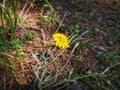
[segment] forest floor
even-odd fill
[[[14,77],[9,72],[2,68],[0,68],[0,89],[3,90],[39,90],[38,80],[37,82],[36,79],[37,74],[35,73],[36,65],[38,62],[34,56],[35,54],[40,60],[41,54],[45,49],[39,46],[44,46],[51,45],[52,41],[52,36],[57,30],[61,33],[63,33],[69,36],[72,35],[77,35],[80,41],[75,41],[80,43],[80,45],[73,54],[71,47],[64,51],[58,59],[60,61],[56,61],[59,65],[60,71],[64,67],[63,71],[60,72],[60,74],[56,74],[58,80],[55,80],[58,82],[63,80],[64,81],[69,77],[68,71],[73,70],[72,72],[71,79],[67,82],[62,82],[62,84],[51,87],[46,87],[45,90],[50,90],[57,89],[63,90],[65,88],[68,90],[119,90],[120,88],[120,4],[116,3],[109,3],[83,0],[83,1],[74,2],[74,0],[50,0],[50,4],[53,5],[51,9],[47,8],[43,9],[43,5],[40,3],[28,4],[24,11],[23,8],[25,5],[26,1],[22,0],[18,3],[18,8],[17,12],[22,19],[22,20],[18,21],[16,35],[19,40],[24,44],[21,47],[22,54],[24,53],[23,57],[21,57],[22,63],[19,62],[19,58],[15,55],[15,51],[11,51],[9,54],[1,53],[0,51],[0,56],[6,59],[11,60],[11,59],[15,61],[15,70],[18,72],[15,72],[15,77],[18,79],[10,79]],[[50,47],[52,48],[47,49],[45,53],[45,58],[52,54],[57,55],[55,54],[60,52],[59,48],[54,48]],[[47,70],[54,75],[58,68],[55,63],[54,64],[46,65]],[[43,17],[47,19],[52,18],[46,23],[44,20],[42,21],[43,18],[40,18],[40,14],[43,10]],[[67,58],[71,57],[69,65],[67,62]],[[55,13],[52,12],[52,8],[55,9]],[[24,21],[30,22],[27,24],[25,24]],[[39,71],[43,74],[44,72],[43,70]],[[60,88],[65,85],[66,87]],[[71,56],[68,54],[72,53]],[[41,78],[42,76],[37,75]],[[30,31],[33,35],[29,33]],[[46,78],[48,73],[47,73],[45,78]],[[8,34],[8,38],[10,37]],[[49,63],[50,61],[46,62]],[[75,46],[70,46],[73,47]]]

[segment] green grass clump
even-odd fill
[[[2,26],[0,30],[1,34],[0,38],[2,43],[4,43],[0,46],[3,47],[4,47],[7,52],[7,45],[10,39],[11,40],[15,40],[16,41],[17,40],[16,35],[16,30],[17,26],[16,28],[17,24],[17,16],[16,12],[17,0],[12,0],[8,1],[4,0],[3,4],[0,4],[0,12],[1,10],[0,16],[2,17],[0,17],[2,24]],[[18,49],[16,44],[18,43],[14,43],[13,47],[15,47],[16,51]],[[7,3],[11,4],[9,5],[11,6],[7,7]]]
[[[0,28],[0,67],[6,71],[10,73],[11,76],[14,76],[14,72],[15,72],[14,66],[15,62],[12,62],[15,60],[11,60],[9,57],[10,56],[8,53],[12,50],[16,50],[17,53],[20,46],[18,45],[20,45],[18,40],[17,39],[16,34],[17,24],[17,20],[18,20],[16,11],[17,5],[17,0],[3,0],[2,4],[1,2],[0,5],[0,16],[1,24],[2,24]],[[9,58],[5,57],[8,56],[8,57]]]

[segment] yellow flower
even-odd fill
[[[53,34],[53,38],[55,42],[55,45],[63,49],[69,47],[68,43],[68,39],[65,35],[60,33],[55,33],[57,34]]]

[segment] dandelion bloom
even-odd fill
[[[68,44],[68,39],[65,35],[60,33],[57,33],[53,35],[53,38],[55,42],[55,45],[63,49],[70,46]]]

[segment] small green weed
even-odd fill
[[[95,28],[87,27],[87,31],[88,30],[91,37],[93,37],[100,34],[99,31],[99,29]]]
[[[81,14],[78,12],[77,11],[73,17],[73,19],[77,20],[77,21],[81,19]]]
[[[24,37],[28,40],[34,40],[35,39],[35,35],[31,32],[27,31],[24,33]]]
[[[89,14],[90,18],[93,18],[95,15],[96,11],[94,10],[92,10]]]
[[[17,39],[18,40],[12,40],[8,42],[10,46],[13,46],[12,50],[13,49],[19,48],[18,49],[21,47],[22,42],[21,41]]]
[[[79,25],[77,24],[75,25],[69,25],[67,26],[67,30],[71,33],[73,33],[78,34],[79,30]]]
[[[72,4],[76,4],[77,2],[77,0],[69,0],[69,3]]]
[[[44,4],[42,10],[40,14],[40,21],[44,22],[42,23],[47,23],[47,27],[50,28],[53,23],[56,27],[57,25],[58,19],[56,13],[54,9],[51,5],[47,0],[44,1],[47,3]],[[50,10],[49,16],[46,16],[49,18],[45,18],[44,14],[44,10],[47,8],[51,9]]]
[[[97,54],[97,58],[103,62],[104,63],[108,65],[111,65],[114,61],[115,59],[118,55],[118,53],[112,53],[108,54],[107,52],[103,51],[98,55]]]

